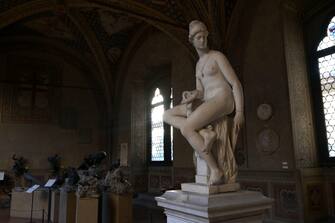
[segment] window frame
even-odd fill
[[[163,97],[164,101],[163,100],[164,110],[171,108],[170,107],[171,99],[170,97],[171,93],[170,82],[170,78],[166,76],[162,76],[148,85],[147,103],[147,113],[146,111],[147,117],[147,143],[148,153],[147,158],[149,166],[172,166],[173,162],[171,155],[171,137],[170,126],[163,121],[164,135],[164,161],[152,161],[151,156],[151,145],[152,141],[151,134],[151,110],[153,107],[151,103],[153,97],[157,88],[159,88],[160,92]]]
[[[309,61],[311,95],[313,107],[316,142],[318,147],[319,158],[321,166],[335,166],[335,157],[330,157],[329,155],[327,134],[326,127],[324,109],[323,101],[322,97],[321,84],[318,59],[324,56],[330,55],[335,53],[335,46],[318,51],[317,50],[320,43],[327,34],[327,28],[331,20],[335,15],[335,7],[325,13],[319,11],[315,16],[314,14],[313,22],[309,21],[312,27],[306,27],[307,48]],[[318,29],[316,33],[316,26]]]

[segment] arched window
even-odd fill
[[[172,89],[170,94],[166,94],[164,95],[160,88],[156,87],[158,88],[154,88],[153,94],[150,101],[150,124],[150,159],[151,163],[162,164],[169,164],[173,159],[173,133],[172,127],[166,125],[163,121],[163,113],[168,107],[172,107]]]
[[[315,50],[315,55],[313,63],[315,64],[314,80],[312,80],[313,93],[317,94],[316,101],[317,127],[320,148],[321,150],[322,158],[327,161],[335,161],[335,17],[333,17],[328,24],[326,35],[322,37],[322,39]]]

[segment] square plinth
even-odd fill
[[[99,211],[98,207],[99,203],[99,199],[97,198],[77,198],[76,220],[76,223],[98,223],[98,211]]]
[[[213,194],[228,192],[232,192],[239,191],[240,189],[240,184],[238,183],[229,184],[215,185],[210,185],[194,183],[182,183],[181,186],[182,191],[186,192],[190,192],[202,194],[208,194],[206,195]]]
[[[167,217],[167,223],[262,223],[264,214],[266,210],[271,208],[273,201],[272,199],[266,197],[259,192],[249,191],[241,191],[206,195],[192,192],[186,192],[178,190],[165,192],[161,197],[155,197],[159,207],[162,206]]]
[[[76,204],[77,206],[76,199],[77,199],[76,196],[75,192],[60,191],[59,213],[59,218],[58,216],[59,221],[57,222],[62,223],[75,223],[76,219]]]

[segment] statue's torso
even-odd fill
[[[196,69],[196,76],[200,81],[204,89],[204,101],[209,100],[214,97],[218,97],[223,98],[226,100],[233,100],[232,89],[225,78],[217,62],[218,58],[217,54],[220,52],[214,51],[210,51],[206,57],[198,61]]]

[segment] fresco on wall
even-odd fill
[[[116,64],[119,60],[121,56],[123,51],[128,45],[129,41],[133,35],[133,32],[138,30],[133,26],[140,26],[141,20],[125,15],[127,14],[120,13],[104,10],[94,10],[87,8],[85,9],[81,9],[81,14],[85,17],[87,22],[96,35],[97,38],[101,44],[107,57],[112,64]]]
[[[111,36],[116,33],[123,31],[130,28],[134,25],[134,21],[131,20],[128,16],[120,14],[116,14],[109,11],[103,10],[98,10],[98,12],[101,24],[104,29],[109,36]]]
[[[15,57],[16,60],[9,58],[6,68],[7,70],[5,80],[6,83],[3,88],[2,95],[2,104],[1,108],[2,118],[2,122],[17,122],[21,123],[42,122],[51,122],[52,120],[55,103],[56,91],[54,87],[60,80],[60,70],[44,61],[39,61],[31,58],[23,57]]]
[[[40,33],[41,34],[49,36],[47,37],[58,38],[68,40],[75,40],[75,36],[72,32],[70,28],[66,26],[60,18],[56,16],[46,16],[41,19],[37,19],[26,21],[28,22],[23,23],[23,25],[35,31]]]
[[[113,48],[108,49],[106,53],[108,58],[110,61],[110,62],[114,64],[117,63],[117,62],[121,55],[122,51],[120,48],[116,47],[111,47]]]
[[[186,23],[186,20],[182,10],[179,5],[183,3],[178,3],[178,1],[174,0],[140,0],[141,3],[153,9],[154,9],[168,17],[178,22],[185,23]]]

